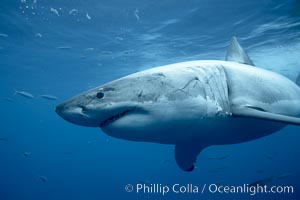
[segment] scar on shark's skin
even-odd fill
[[[186,88],[193,82],[195,81],[195,84],[200,80],[196,77],[191,80],[182,88],[180,89],[184,91],[185,89]],[[188,87],[188,92],[186,93],[189,93],[189,89]]]
[[[261,68],[255,67],[252,61],[240,45],[235,37],[233,37],[227,52],[225,61],[213,60],[191,61],[162,66],[136,73],[108,83],[83,93],[64,102],[56,107],[56,112],[64,119],[77,125],[93,127],[100,127],[102,131],[110,136],[127,140],[174,145],[174,155],[176,162],[181,169],[188,172],[194,170],[197,157],[204,148],[214,145],[225,145],[246,142],[266,136],[278,131],[287,125],[300,125],[300,100],[300,75],[295,83],[278,74]],[[30,97],[30,94],[23,92],[23,96]]]
[[[200,80],[196,77],[192,79],[187,82],[182,88],[178,88],[172,91],[168,94],[166,95],[169,96],[170,94],[177,93],[175,92],[179,91],[183,93],[188,96],[192,96],[188,93],[190,93],[190,89],[189,91],[190,87],[189,86],[194,82],[195,82],[193,86],[192,86],[194,89]],[[185,90],[186,88],[187,90],[187,91]]]

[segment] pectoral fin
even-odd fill
[[[177,144],[176,143],[174,152],[176,161],[179,167],[183,170],[187,172],[190,172],[194,170],[196,161],[198,155],[204,147],[200,145],[200,146],[194,144],[186,143],[184,144]]]
[[[261,109],[253,107],[237,107],[235,108],[231,108],[232,116],[235,117],[240,117],[253,118],[260,119],[264,120],[277,122],[289,124],[296,125],[300,126],[300,118],[283,115],[264,111]]]

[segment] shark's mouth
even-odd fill
[[[130,109],[126,110],[118,114],[112,116],[108,118],[102,122],[100,123],[100,127],[102,128],[115,121],[123,117],[129,113],[133,111],[134,110],[128,110]]]

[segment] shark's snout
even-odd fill
[[[63,104],[59,104],[61,105],[56,106],[55,111],[58,115],[62,116],[62,114],[65,110],[65,106]]]
[[[88,121],[88,117],[85,113],[86,108],[82,105],[70,105],[66,103],[61,103],[63,104],[58,105],[55,110],[58,115],[67,121],[68,121],[74,124],[85,126],[96,126],[95,124],[91,124],[89,120]]]
[[[85,109],[86,109],[85,106],[82,105],[70,106],[64,103],[63,103],[59,105],[58,105],[55,110],[57,114],[58,114],[63,117],[64,113],[84,113]]]

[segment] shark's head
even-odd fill
[[[120,89],[121,88],[110,87],[110,85],[105,85],[93,89],[83,93],[68,100],[62,103],[56,107],[56,111],[61,117],[70,122],[79,125],[83,126],[96,127],[105,127],[109,125],[113,125],[118,119],[124,118],[131,113],[137,109],[130,101],[130,95],[127,100],[119,98],[124,95]]]
[[[135,89],[131,87],[126,87],[126,82],[122,80],[118,80],[90,90],[72,98],[64,102],[56,107],[56,111],[61,117],[70,122],[82,126],[99,127],[103,128],[107,126],[111,127],[120,125],[120,123],[128,120],[128,124],[130,122],[129,118],[132,118],[132,116],[145,112],[142,108],[138,107],[138,101],[139,95]]]
[[[112,136],[124,139],[133,140],[138,140],[144,136],[139,133],[144,131],[146,126],[153,125],[153,121],[158,119],[153,116],[153,102],[155,102],[157,98],[157,90],[155,82],[156,78],[138,77],[126,77],[121,79],[111,82],[90,90],[72,98],[62,103],[56,107],[56,112],[64,119],[72,123],[83,126],[95,127],[99,127],[106,133]]]
[[[199,123],[206,117],[217,112],[219,108],[216,103],[207,101],[202,86],[197,78],[189,70],[176,72],[172,70],[161,73],[154,70],[134,74],[111,82],[85,92],[66,101],[56,107],[56,111],[61,117],[70,122],[81,126],[100,127],[106,134],[123,139],[139,141],[149,141],[163,143],[175,143],[183,131],[193,128],[199,132]]]

